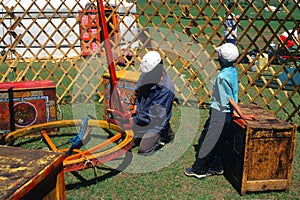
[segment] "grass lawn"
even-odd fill
[[[136,153],[138,149],[134,148],[129,152],[113,160],[82,171],[70,172],[65,173],[66,194],[68,200],[120,199],[124,200],[131,199],[300,199],[300,150],[299,131],[296,136],[296,144],[293,165],[292,179],[289,191],[279,191],[256,193],[248,193],[242,197],[238,192],[228,181],[224,176],[211,176],[201,180],[184,176],[183,170],[193,164],[195,155],[195,146],[208,116],[208,110],[204,108],[200,108],[180,106],[173,106],[173,116],[171,122],[173,130],[176,132],[176,137],[174,142],[167,145],[151,156],[141,156]],[[97,118],[101,119],[103,115],[103,104],[95,104],[95,110],[85,109],[84,104],[77,104],[73,105],[59,105],[65,119],[73,119],[73,116],[77,118],[79,110],[82,110],[82,115],[95,112]],[[15,141],[15,145],[30,148],[42,148],[44,144],[37,140],[33,140],[29,139],[29,141],[36,141],[31,143]],[[53,141],[56,145],[68,140],[70,136],[64,136],[68,138],[60,137],[54,138]],[[77,133],[74,128],[60,129],[60,133]],[[90,148],[90,143],[88,143],[81,149]],[[92,145],[99,140],[92,140]],[[68,143],[66,148],[70,146]]]
[[[184,168],[191,166],[194,160],[195,152],[194,144],[196,146],[198,138],[208,114],[208,110],[202,108],[192,111],[180,106],[175,106],[172,121],[172,126],[177,134],[174,143],[169,144],[150,157],[140,156],[136,154],[136,149],[132,149],[132,152],[113,161],[99,165],[94,169],[88,169],[72,173],[66,173],[65,178],[67,198],[76,200],[85,199],[299,199],[300,197],[300,152],[299,133],[297,133],[297,138],[295,154],[293,164],[293,176],[289,192],[282,191],[278,192],[248,193],[241,197],[234,187],[222,176],[212,176],[202,180],[186,177],[183,173]],[[62,111],[70,114],[70,105],[62,106]],[[190,118],[186,119],[186,112],[190,113]],[[71,118],[71,115],[65,115],[65,118]],[[115,170],[117,165],[121,171]]]

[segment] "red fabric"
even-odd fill
[[[295,43],[294,41],[290,39],[289,41],[288,39],[286,46],[288,48],[292,47],[296,44]],[[287,41],[287,36],[286,38],[285,36],[281,35],[280,38],[283,43],[285,43],[286,39]]]

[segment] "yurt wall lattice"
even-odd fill
[[[227,6],[230,1],[216,0],[165,0],[161,1],[139,0],[125,1],[117,0],[105,1],[105,12],[111,44],[114,55],[116,70],[126,70],[139,71],[139,64],[144,53],[152,49],[158,50],[162,55],[164,62],[164,66],[176,85],[176,95],[180,103],[187,106],[202,106],[209,102],[211,85],[219,69],[215,48],[224,42],[223,32],[225,28],[224,23],[229,16],[226,11],[230,11],[241,17],[237,19],[238,33],[236,39],[241,55],[236,65],[239,75],[239,100],[244,103],[256,103],[266,109],[271,110],[278,116],[287,121],[299,121],[300,98],[299,93],[300,82],[299,53],[299,46],[293,50],[288,50],[279,37],[281,33],[299,26],[300,18],[298,0],[278,0],[269,1],[263,0],[256,1],[248,0],[232,1],[235,5],[229,10]],[[35,80],[51,80],[56,84],[57,103],[74,103],[78,101],[88,102],[95,101],[102,102],[104,97],[101,83],[102,75],[108,71],[108,65],[105,55],[105,50],[98,18],[97,1],[61,0],[51,1],[45,0],[31,1],[2,0],[0,4],[0,43],[1,53],[0,82]],[[125,52],[133,53],[130,58],[122,56]]]

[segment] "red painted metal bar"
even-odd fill
[[[113,87],[116,85],[117,81],[116,73],[112,53],[109,37],[107,25],[106,21],[104,5],[103,4],[103,0],[98,0],[98,4],[99,20],[101,24],[102,32],[104,37],[104,41],[106,53],[106,56],[109,63],[109,70],[111,78],[112,85]]]
[[[107,60],[109,63],[110,80],[111,84],[110,93],[110,100],[109,104],[111,109],[115,110],[114,115],[120,115],[122,119],[123,118],[127,116],[123,109],[117,86],[117,79],[114,62],[113,58],[112,53],[108,31],[106,19],[105,15],[105,11],[103,3],[103,0],[97,0],[99,19],[101,25],[104,41],[106,54]]]

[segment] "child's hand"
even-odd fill
[[[134,123],[134,118],[132,117],[129,118],[129,122],[132,126]]]
[[[256,120],[257,119],[255,115],[244,115],[240,117],[243,119],[246,120]]]
[[[129,112],[132,117],[136,112],[136,106],[132,106],[130,107],[129,108]]]

